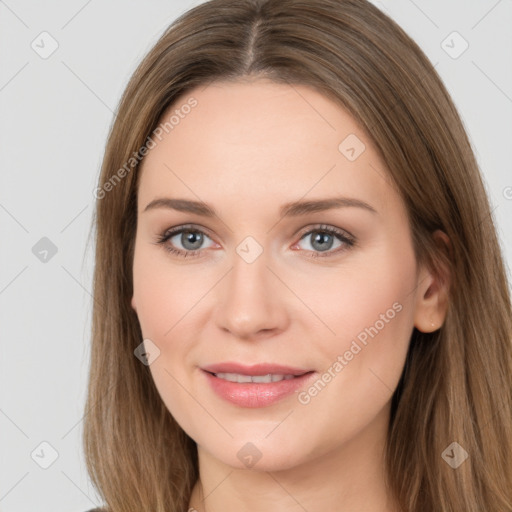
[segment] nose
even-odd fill
[[[291,298],[286,296],[287,289],[269,267],[265,252],[250,264],[236,254],[233,259],[233,266],[217,288],[215,320],[218,327],[224,331],[231,333],[236,338],[248,340],[270,337],[284,331],[287,327],[289,320],[286,303]]]

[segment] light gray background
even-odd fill
[[[0,217],[1,230],[0,319],[2,329],[0,367],[0,512],[81,512],[99,503],[87,476],[81,451],[82,422],[87,372],[91,305],[92,244],[85,250],[95,200],[92,193],[98,175],[108,130],[121,94],[132,72],[166,27],[180,14],[200,2],[151,0],[146,2],[111,0],[45,1],[0,0],[0,132],[1,154]],[[493,207],[508,268],[512,259],[512,237],[509,222],[512,216],[512,0],[384,0],[374,2],[389,14],[419,43],[443,78],[461,114],[480,163]],[[31,250],[42,237],[49,237],[58,251],[44,263]],[[30,47],[34,40],[40,51],[50,49],[50,40],[38,36],[45,30],[58,42],[58,49],[45,60]],[[469,44],[469,48],[455,60],[442,48],[443,40],[452,54],[462,48],[463,40],[447,36],[456,30]],[[52,450],[39,443],[48,442],[59,456],[47,470],[35,463],[50,460]]]

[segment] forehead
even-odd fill
[[[193,199],[204,198],[214,204],[222,204],[227,198],[260,207],[267,203],[292,201],[307,195],[308,199],[337,195],[361,195],[378,209],[385,197],[392,193],[384,166],[372,143],[347,111],[309,86],[280,84],[261,79],[250,82],[216,82],[196,88],[179,97],[160,119],[158,136],[151,136],[156,144],[144,158],[140,171],[139,202],[146,204],[156,196],[165,194]]]

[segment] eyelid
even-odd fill
[[[300,236],[299,240],[303,238],[304,235],[308,234],[312,231],[323,231],[330,232],[337,235],[342,236],[350,240],[355,242],[356,238],[348,231],[344,229],[340,228],[327,224],[322,224],[319,223],[307,226],[301,229],[296,236]]]
[[[196,231],[208,236],[212,241],[214,238],[211,234],[210,230],[203,226],[196,224],[184,224],[182,225],[178,225],[171,228],[166,229],[159,237],[162,238],[168,239],[184,231],[191,231],[196,232]]]

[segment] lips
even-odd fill
[[[201,369],[212,390],[221,398],[237,406],[248,408],[255,408],[268,406],[292,394],[308,384],[316,372],[303,369],[275,364],[265,363],[253,365],[244,365],[237,363],[230,362],[206,366]]]

